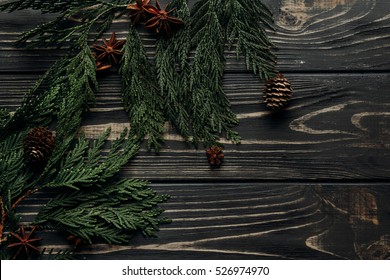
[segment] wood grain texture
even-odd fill
[[[390,69],[390,45],[388,44],[390,36],[390,7],[387,0],[350,0],[346,1],[332,0],[284,0],[274,1],[265,1],[274,13],[277,26],[275,32],[269,32],[270,36],[277,46],[278,67],[282,72],[291,71],[382,71]],[[53,50],[49,51],[45,50],[24,51],[13,46],[13,44],[21,32],[30,29],[35,25],[46,21],[53,17],[49,15],[40,15],[31,11],[26,12],[17,12],[12,14],[0,13],[0,72],[5,73],[26,71],[40,72],[45,70],[64,54],[64,51]],[[241,59],[237,61],[235,51],[226,51],[227,63],[227,71],[245,71],[244,61]],[[112,28],[117,31],[118,37],[124,39],[127,33],[128,20],[124,18],[117,21]],[[151,58],[153,57],[155,42],[155,37],[150,34],[144,33],[145,46]],[[196,1],[190,0],[190,5]],[[104,36],[109,37],[109,33]]]
[[[383,90],[390,87],[390,74],[350,75],[340,75],[318,74],[314,75],[294,74],[287,75],[294,87],[294,96],[289,108],[280,114],[268,112],[262,100],[262,84],[253,74],[242,74],[226,74],[225,79],[225,89],[240,120],[240,124],[237,128],[243,138],[242,145],[233,145],[224,139],[226,159],[221,169],[213,170],[208,166],[203,147],[196,149],[185,143],[172,127],[166,126],[165,135],[166,142],[159,155],[142,150],[134,160],[124,168],[125,175],[154,180],[228,180],[232,179],[257,180],[378,180],[390,179],[390,96]],[[96,105],[84,119],[82,130],[88,137],[97,138],[108,126],[113,128],[112,140],[126,127],[130,126],[122,104],[119,78],[114,75],[102,79]],[[3,75],[3,85],[0,89],[0,103],[14,109],[20,102],[23,90],[28,88],[33,82],[36,76],[13,75],[7,76]]]
[[[173,222],[163,226],[156,239],[146,239],[139,235],[134,238],[129,246],[113,246],[100,244],[84,247],[77,256],[88,259],[346,259],[385,259],[390,258],[390,82],[390,5],[388,0],[264,0],[274,13],[277,27],[270,35],[278,47],[278,69],[286,73],[294,88],[294,95],[289,109],[277,114],[268,112],[262,100],[263,82],[246,70],[242,59],[237,61],[234,51],[226,51],[227,63],[224,87],[241,122],[237,129],[243,138],[242,145],[233,145],[224,139],[226,158],[221,169],[209,169],[203,148],[196,149],[183,141],[168,124],[165,129],[165,145],[158,156],[143,149],[123,170],[121,175],[147,179],[153,182],[152,187],[162,194],[171,194],[171,199],[162,206]],[[50,16],[29,11],[10,14],[0,13],[0,105],[14,110],[38,76],[65,53],[58,50],[40,50],[28,51],[16,48],[13,43],[21,32],[47,20]],[[101,79],[96,105],[84,118],[81,132],[94,139],[109,126],[113,129],[112,140],[129,124],[121,99],[119,76],[111,75]],[[37,193],[18,207],[24,222],[30,222],[53,194]],[[60,233],[42,232],[49,249],[71,248]],[[153,59],[155,38],[151,34],[143,33],[143,39],[149,55]],[[120,38],[125,38],[128,23],[123,19],[112,26]]]
[[[390,197],[383,197],[383,189],[390,186],[382,184],[343,184],[344,191],[363,189],[370,191],[380,208],[375,214],[378,223],[372,223],[364,220],[352,222],[348,219],[348,210],[344,214],[327,202],[332,197],[338,197],[340,188],[331,184],[323,184],[227,183],[204,183],[200,184],[155,184],[151,186],[159,192],[171,195],[171,199],[164,205],[166,216],[172,219],[172,223],[162,226],[157,238],[146,239],[138,235],[129,246],[115,246],[99,244],[84,247],[78,253],[80,258],[95,259],[200,259],[204,258],[221,259],[289,259],[293,258],[306,259],[355,259],[362,255],[366,258],[375,258],[369,247],[381,240],[390,242],[389,236],[382,230],[389,228],[388,214],[382,204]],[[37,210],[48,198],[43,194],[38,194],[24,202],[19,208],[24,217],[24,222],[31,221]],[[59,233],[43,232],[46,247],[57,250],[73,247],[59,241]],[[384,242],[383,249],[387,248]]]

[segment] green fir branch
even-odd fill
[[[56,105],[56,100],[58,92],[58,88],[54,88],[49,92],[45,92],[47,94],[37,95],[33,92],[31,92],[25,96],[21,106],[17,108],[10,118],[9,117],[0,129],[0,139],[8,137],[10,133],[16,132],[20,130],[25,130],[32,127],[40,125],[43,126],[47,126],[51,122],[51,118]]]
[[[159,217],[162,211],[156,206],[168,198],[157,194],[147,186],[148,182],[131,179],[121,179],[118,175],[121,167],[129,161],[137,152],[142,138],[148,135],[151,146],[156,147],[161,143],[164,120],[162,111],[163,99],[159,94],[157,82],[149,84],[149,79],[156,82],[156,75],[146,56],[139,37],[129,40],[136,48],[126,59],[130,67],[123,70],[124,83],[132,96],[123,96],[130,101],[138,100],[138,104],[144,105],[143,109],[146,114],[147,129],[140,134],[138,130],[132,130],[129,139],[125,130],[118,139],[112,142],[109,153],[102,152],[107,145],[108,130],[96,141],[91,141],[84,138],[75,139],[83,114],[94,100],[94,95],[97,85],[95,60],[87,43],[88,36],[95,24],[106,16],[110,18],[99,32],[104,32],[114,17],[112,12],[118,9],[117,5],[124,5],[124,1],[98,2],[106,8],[93,11],[84,11],[87,20],[74,28],[58,30],[57,36],[68,36],[73,38],[71,51],[44,74],[25,98],[21,106],[12,115],[6,110],[0,110],[0,190],[2,214],[1,234],[15,230],[20,218],[14,208],[22,199],[34,192],[55,187],[60,196],[50,202],[44,210],[40,212],[36,221],[41,226],[61,230],[80,237],[90,243],[96,238],[104,240],[109,243],[126,243],[135,233],[140,232],[147,236],[153,236],[157,230],[159,225],[168,220]],[[55,126],[56,134],[55,148],[44,169],[34,169],[24,157],[23,143],[28,131],[34,126]],[[44,29],[29,35],[46,43],[45,36],[56,31]],[[138,87],[136,79],[129,85],[129,77],[140,78],[142,86]],[[141,118],[143,127],[145,116],[139,111],[133,116]],[[146,70],[138,71],[140,61],[144,65],[149,65]],[[1,249],[6,248],[7,238],[0,241]],[[20,8],[36,8],[27,5],[32,1],[23,1],[26,6]],[[34,1],[36,5],[50,1]],[[67,11],[67,16],[73,15],[73,11]],[[70,6],[77,2],[68,0]],[[153,107],[158,113],[148,110]],[[67,17],[63,15],[59,23]],[[74,9],[81,8],[75,4]]]
[[[33,179],[34,175],[30,170],[26,169],[23,151],[23,142],[26,132],[17,133],[13,134],[1,141],[0,154],[0,195],[2,198],[2,204],[11,206],[15,201],[34,186],[34,181]],[[12,210],[9,206],[10,211]]]
[[[265,28],[273,29],[273,23],[272,14],[266,6],[259,0],[250,1],[244,0],[225,0],[225,14],[227,39],[230,49],[235,43],[236,47],[237,57],[241,54],[245,57],[247,68],[252,70],[256,74],[257,74],[263,79],[269,79],[275,75],[275,65],[276,57],[272,50],[275,46],[271,42],[266,32]]]
[[[124,7],[129,3],[134,1],[124,0],[17,0],[15,1],[10,1],[7,3],[0,5],[0,11],[7,11],[12,12],[18,10],[32,9],[41,11],[43,13],[59,13],[74,9],[80,9],[90,7],[97,5],[101,5],[115,7],[119,8]]]
[[[3,225],[3,230],[12,230],[19,218],[14,211],[18,203],[28,195],[42,188],[44,180],[50,180],[50,176],[58,172],[58,164],[70,146],[80,124],[82,113],[85,109],[88,102],[91,98],[92,92],[97,85],[94,60],[85,39],[83,48],[74,56],[68,56],[56,64],[43,76],[26,96],[22,104],[0,130],[0,193],[2,206],[6,206],[6,225]],[[38,126],[47,126],[54,123],[56,119],[56,142],[55,149],[43,172],[32,169],[24,157],[23,142],[30,128]]]
[[[111,150],[105,158],[101,153],[101,150],[109,135],[109,129],[97,140],[91,142],[82,137],[78,140],[71,152],[69,152],[62,162],[61,165],[60,170],[50,182],[43,187],[54,187],[66,187],[78,190],[83,187],[88,187],[94,184],[100,185],[110,179],[119,172],[120,168],[132,158],[138,150],[138,144],[126,140],[127,131],[125,130],[117,140],[113,141]]]
[[[75,260],[76,258],[75,254],[74,249],[56,250],[52,248],[49,250],[46,248],[44,248],[41,252],[39,258],[39,260]]]
[[[61,0],[19,0],[17,1],[12,1],[7,3],[0,6],[0,10],[12,12],[18,10],[31,9],[35,10],[39,10],[43,13],[52,13],[63,12],[75,7],[81,7],[96,4],[97,1],[93,0],[65,0],[67,1]]]
[[[5,124],[6,125],[10,118],[11,117],[10,112],[7,108],[1,108],[0,111],[0,130],[4,128]]]
[[[159,224],[167,222],[166,218],[158,218],[162,211],[156,208],[157,204],[165,201],[168,197],[158,195],[147,186],[147,182],[133,179],[109,181],[103,184],[95,185],[78,190],[69,190],[63,193],[48,203],[44,210],[40,212],[36,220],[37,225],[65,231],[81,238],[86,242],[92,243],[95,238],[103,239],[109,243],[125,243],[138,231],[147,236],[153,236],[158,228]]]
[[[92,27],[96,27],[97,33],[95,38],[99,38],[105,31],[109,29],[115,16],[116,12],[124,9],[127,5],[121,4],[124,1],[112,1],[112,3],[107,1],[16,1],[0,5],[0,10],[7,10],[11,12],[15,10],[21,10],[30,8],[39,10],[43,13],[60,13],[57,18],[49,22],[37,26],[31,30],[23,33],[17,42],[20,45],[27,43],[27,48],[45,47],[52,46],[61,47],[66,44],[68,46],[78,45],[78,38],[88,35]]]
[[[53,153],[41,176],[42,181],[48,180],[53,172],[55,166],[57,166],[66,151],[69,147],[80,125],[83,113],[88,107],[90,103],[94,101],[94,92],[97,88],[98,84],[96,79],[95,62],[85,37],[78,39],[84,42],[82,46],[76,55],[65,57],[60,65],[64,65],[64,67],[59,69],[56,68],[54,72],[57,79],[51,80],[50,89],[60,88],[57,97],[58,107],[55,116],[57,118],[56,143]]]
[[[163,114],[164,101],[160,91],[158,88],[157,79],[154,69],[148,59],[140,37],[134,28],[130,26],[129,34],[123,49],[124,53],[120,70],[122,85],[124,105],[129,116],[131,126],[130,135],[140,139],[147,138],[149,148],[157,150],[159,149],[163,140],[162,136],[164,125],[164,112]]]
[[[196,3],[191,19],[191,31],[192,45],[195,46],[195,56],[190,75],[190,89],[192,94],[191,101],[192,112],[194,141],[196,142],[200,141],[209,144],[213,144],[218,141],[220,133],[225,132],[227,138],[236,143],[240,142],[240,138],[237,133],[231,129],[238,124],[238,119],[231,110],[231,105],[222,88],[224,68],[225,64],[223,53],[224,39],[224,33],[221,23],[223,0],[201,0]]]
[[[135,156],[139,149],[140,141],[139,139],[135,139],[131,136],[131,141],[126,141],[125,136],[127,136],[127,130],[124,130],[120,137],[115,141],[113,141],[111,149],[107,156],[104,158],[104,162],[101,165],[105,172],[100,176],[100,180],[104,181],[109,179],[120,171],[121,167],[125,164],[132,158]]]
[[[190,48],[189,41],[189,29],[181,29],[171,38],[160,37],[157,42],[156,51],[156,65],[158,82],[161,92],[164,96],[165,113],[167,118],[177,129],[184,138],[188,139],[190,135],[190,117],[188,111],[188,88],[187,83],[183,79],[183,71],[188,65],[187,56]],[[168,8],[175,9],[177,16],[185,22],[189,20],[190,12],[185,0],[173,0]]]
[[[185,21],[185,26],[170,38],[159,37],[156,46],[156,67],[154,68],[148,59],[140,38],[135,29],[131,27],[127,41],[123,49],[124,55],[120,71],[122,78],[123,98],[131,123],[131,136],[139,139],[148,138],[148,147],[158,150],[163,140],[163,126],[166,119],[175,125],[181,135],[188,139],[193,135],[193,143],[202,142],[208,145],[217,142],[222,134],[237,144],[241,139],[233,129],[239,122],[231,109],[231,104],[223,91],[222,82],[225,67],[224,54],[224,46],[235,47],[237,54],[245,56],[246,66],[265,80],[275,75],[275,56],[272,50],[274,46],[270,41],[265,30],[273,28],[272,12],[259,0],[250,1],[240,0],[199,0],[194,6],[191,15],[185,0],[173,0],[168,8],[175,8],[174,15]],[[68,56],[54,66],[50,71],[50,78],[44,78],[43,85],[49,84],[52,91],[64,92],[64,88],[77,86],[77,82],[73,81],[60,69],[69,69],[68,64],[86,61],[89,70],[94,62],[86,42],[92,31],[99,37],[110,28],[113,20],[126,12],[127,5],[135,1],[115,0],[76,1],[53,0],[25,1],[11,1],[0,6],[0,10],[10,11],[28,9],[38,10],[42,13],[58,13],[57,19],[41,25],[23,34],[19,41],[30,47],[68,46],[73,50],[82,50],[75,56]],[[79,79],[85,86],[96,82]],[[85,90],[93,100],[93,88]],[[75,69],[80,69],[81,78],[89,76],[83,74],[82,69],[72,64]],[[194,60],[190,63],[189,54],[193,51],[195,55]],[[73,103],[79,99],[71,97]],[[71,92],[81,90],[70,88]],[[80,118],[77,113],[73,120]]]
[[[159,37],[156,46],[156,66],[150,63],[138,32],[130,25],[120,69],[124,104],[131,123],[130,131],[124,131],[117,140],[108,143],[109,131],[104,132],[98,140],[89,140],[83,137],[75,138],[83,116],[94,99],[94,93],[97,89],[96,62],[88,43],[92,33],[98,38],[110,28],[113,20],[126,12],[126,6],[135,1],[119,0],[69,0],[16,0],[0,5],[0,11],[10,11],[31,9],[46,13],[56,13],[57,18],[24,33],[18,41],[30,47],[65,46],[69,48],[68,54],[47,71],[25,97],[20,107],[13,113],[0,108],[0,192],[2,216],[1,233],[14,230],[20,218],[14,208],[24,198],[32,192],[55,188],[59,195],[49,202],[39,214],[35,222],[39,226],[63,231],[81,238],[89,244],[99,239],[109,243],[126,243],[137,231],[147,236],[154,236],[160,224],[168,221],[160,216],[163,211],[156,206],[168,198],[150,190],[147,182],[134,179],[120,179],[119,171],[136,153],[142,140],[146,138],[149,148],[158,150],[163,140],[163,129],[166,118],[173,123],[184,137],[190,139],[192,134],[194,143],[215,144],[223,134],[237,144],[241,139],[233,129],[239,122],[223,89],[223,76],[225,68],[224,46],[235,47],[237,54],[245,57],[247,67],[264,79],[270,78],[275,73],[273,47],[265,31],[273,28],[272,14],[260,0],[198,0],[191,15],[185,0],[173,0],[170,7],[176,9],[174,14],[185,22],[185,26],[170,38]],[[55,126],[56,134],[55,148],[44,169],[34,170],[24,157],[23,142],[29,130],[37,126]],[[1,240],[0,247],[6,246],[6,238]],[[194,52],[193,61],[188,57]],[[1,254],[1,258],[7,258],[7,254]]]

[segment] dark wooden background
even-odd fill
[[[162,227],[157,239],[146,239],[138,235],[129,246],[112,246],[100,244],[85,247],[79,252],[83,258],[94,259],[288,259],[383,259],[390,258],[390,32],[390,2],[386,0],[264,0],[274,13],[277,29],[269,35],[277,45],[278,68],[293,83],[294,97],[289,108],[280,114],[269,114],[262,100],[263,82],[246,70],[242,60],[236,60],[234,52],[226,52],[227,62],[225,89],[240,120],[240,124],[237,128],[243,139],[242,144],[237,146],[224,141],[226,158],[222,169],[209,169],[204,150],[190,147],[167,124],[164,149],[158,155],[142,150],[124,169],[125,176],[148,179],[159,193],[169,194],[173,197],[162,206],[173,222]],[[40,50],[28,51],[16,48],[13,44],[20,33],[50,18],[29,11],[10,14],[0,13],[0,105],[15,109],[20,103],[22,97],[38,77],[64,53],[57,50]],[[119,76],[102,77],[96,105],[84,120],[82,130],[90,137],[95,137],[111,125],[113,129],[112,139],[129,124],[121,100]],[[37,210],[47,199],[46,194],[37,194],[19,207],[25,221],[32,220]],[[58,249],[71,247],[53,233],[45,232],[47,247]],[[113,25],[119,38],[125,38],[127,22],[121,19]],[[145,33],[143,37],[149,53],[153,57],[154,37]]]

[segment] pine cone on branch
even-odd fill
[[[269,109],[276,110],[286,107],[288,103],[292,96],[293,92],[290,82],[286,79],[282,73],[278,73],[278,75],[274,78],[269,80],[266,85],[264,92],[264,97],[266,104]]]
[[[29,131],[24,141],[24,152],[25,156],[30,162],[35,163],[43,163],[47,161],[51,155],[53,151],[55,143],[55,138],[52,132],[46,128],[42,127],[35,127]]]

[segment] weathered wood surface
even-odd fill
[[[390,23],[390,9],[388,0],[280,0],[268,0],[263,2],[268,4],[275,15],[275,19],[278,26],[275,32],[269,33],[278,48],[278,61],[279,69],[284,72],[289,71],[381,71],[390,69],[389,55],[390,55],[389,35]],[[21,31],[29,30],[33,25],[45,22],[52,16],[28,12],[19,12],[11,14],[1,14],[0,21],[0,49],[2,60],[0,67],[0,72],[33,72],[45,70],[65,52],[43,50],[25,51],[11,45],[17,38]],[[227,71],[243,71],[243,60],[237,61],[235,53],[232,51],[228,53]],[[114,27],[119,38],[125,38],[128,26],[128,20],[118,20]],[[145,47],[152,56],[154,48],[155,37],[151,35],[144,35]],[[196,2],[191,0],[190,4]]]
[[[226,141],[225,151],[226,157],[223,167],[217,170],[210,170],[203,148],[195,149],[185,144],[172,128],[167,126],[165,146],[158,155],[143,150],[123,171],[130,176],[156,180],[180,180],[184,179],[205,180],[228,180],[232,179],[259,180],[337,180],[341,179],[370,180],[390,179],[390,97],[383,91],[390,88],[390,74],[350,75],[316,75],[290,74],[289,78],[293,84],[295,97],[287,111],[280,114],[269,113],[266,109],[261,97],[262,84],[252,74],[227,74],[225,78],[225,89],[232,101],[233,109],[239,115],[240,123],[237,129],[243,137],[242,145],[233,145]],[[97,104],[86,117],[81,130],[88,136],[96,138],[108,127],[112,126],[114,133],[110,136],[115,139],[124,128],[129,126],[128,119],[123,107],[120,92],[120,82],[118,77],[108,77],[102,81],[100,91],[97,95]],[[17,106],[23,93],[33,82],[36,76],[16,75],[3,75],[4,86],[0,87],[0,102],[11,107]]]
[[[80,253],[90,259],[258,258],[326,258],[390,258],[390,190],[390,40],[390,3],[386,0],[268,0],[278,25],[271,37],[278,47],[278,67],[291,80],[294,90],[294,97],[289,108],[281,114],[271,114],[266,110],[261,97],[263,82],[246,70],[242,60],[237,61],[234,52],[227,51],[227,68],[224,87],[240,120],[238,128],[244,142],[237,146],[225,142],[226,159],[222,168],[215,170],[209,169],[203,148],[197,150],[183,142],[171,127],[166,126],[166,144],[158,156],[143,150],[123,169],[123,175],[152,180],[154,189],[173,196],[163,207],[174,223],[163,226],[158,239],[145,239],[137,236],[130,246],[113,246],[99,245],[84,248]],[[19,12],[14,14],[0,13],[0,105],[15,109],[35,79],[65,52],[56,50],[25,51],[12,46],[19,33],[48,18],[32,12]],[[113,137],[129,124],[122,105],[119,78],[113,75],[102,79],[96,105],[84,119],[82,130],[88,137],[97,137],[108,125],[113,128]],[[38,194],[25,202],[20,209],[25,221],[31,220],[39,207],[47,201],[46,194]],[[62,240],[57,234],[47,232],[45,236],[52,248],[65,248]],[[120,38],[126,35],[127,22],[119,21],[113,26]],[[154,36],[144,34],[144,41],[149,53],[153,56]]]
[[[235,183],[163,184],[155,184],[151,186],[159,192],[171,195],[171,199],[162,206],[166,209],[165,215],[172,219],[172,223],[161,227],[158,238],[148,239],[139,236],[128,246],[113,246],[101,244],[85,247],[79,252],[88,258],[95,259],[109,258],[154,259],[158,258],[169,259],[193,259],[203,258],[224,259],[255,258],[288,259],[294,258],[311,259],[377,258],[377,254],[390,246],[389,225],[389,200],[388,184],[344,184],[341,190],[339,185],[327,184],[239,183]],[[31,221],[37,211],[48,199],[48,194],[39,194],[28,199],[18,208],[24,217],[24,222]],[[43,233],[47,249],[72,248],[70,243],[66,248],[56,233],[47,232]],[[356,195],[360,199],[350,199],[351,195]],[[390,257],[385,251],[380,257]]]

